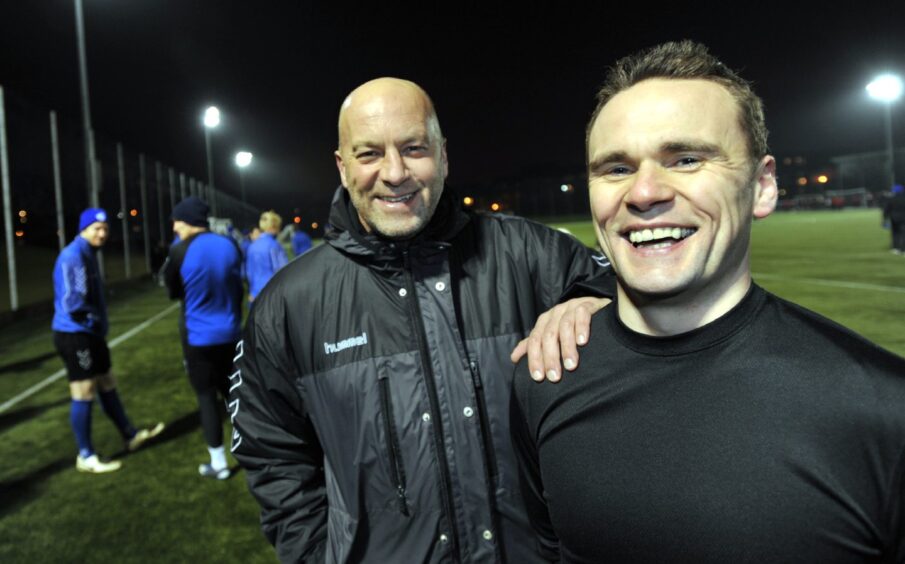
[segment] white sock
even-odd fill
[[[219,447],[208,447],[211,459],[211,465],[214,470],[218,471],[227,467],[227,463],[224,445]]]

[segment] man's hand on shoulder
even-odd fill
[[[578,367],[578,346],[588,343],[591,317],[594,313],[612,301],[607,298],[583,297],[573,299],[558,305],[541,315],[528,337],[519,342],[510,357],[514,364],[527,354],[529,371],[534,380],[539,382],[545,379],[556,383],[561,377],[563,364],[569,372]]]

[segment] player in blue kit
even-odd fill
[[[95,396],[99,397],[102,409],[118,428],[124,440],[128,451],[134,451],[164,430],[164,424],[160,423],[149,429],[136,429],[130,421],[121,402],[111,370],[110,354],[105,338],[109,328],[103,282],[98,265],[97,252],[105,243],[109,232],[106,212],[99,208],[89,208],[82,212],[79,221],[79,233],[71,243],[62,250],[56,261],[53,272],[54,292],[54,314],[52,325],[55,348],[64,360],[67,370],[71,398],[70,421],[78,445],[77,470],[90,473],[104,473],[119,470],[122,462],[101,460],[95,452],[91,438],[92,409]]]
[[[249,285],[249,299],[254,300],[274,274],[288,263],[288,258],[282,245],[277,241],[276,236],[280,232],[282,224],[282,217],[272,210],[263,212],[259,220],[260,236],[253,241],[247,250],[246,267],[246,274]]]
[[[199,472],[202,476],[224,480],[230,476],[223,443],[222,421],[217,396],[223,399],[227,397],[234,355],[241,328],[243,291],[241,275],[242,254],[238,244],[230,238],[208,231],[208,205],[196,197],[188,197],[178,204],[172,211],[173,229],[181,241],[171,248],[164,272],[164,277],[171,299],[181,299],[183,304],[180,322],[180,330],[186,368],[192,386],[197,396],[203,432],[210,456],[210,462],[199,465]]]

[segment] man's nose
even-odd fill
[[[646,211],[662,203],[670,201],[674,198],[675,193],[667,173],[659,165],[651,163],[645,163],[640,166],[624,199],[628,206],[640,211]]]
[[[385,154],[380,172],[380,180],[385,184],[393,186],[397,186],[403,183],[409,177],[409,172],[404,160],[397,150],[390,150]]]

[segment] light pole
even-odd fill
[[[253,157],[252,153],[245,151],[238,151],[235,156],[235,162],[238,168],[239,173],[241,196],[243,204],[247,204],[244,177],[244,170],[251,164]]]
[[[877,77],[866,86],[869,96],[884,103],[885,111],[885,126],[888,166],[888,181],[886,189],[891,189],[895,182],[894,150],[892,132],[891,105],[901,96],[903,89],[903,82],[898,76],[891,74],[884,74]]]
[[[86,176],[88,197],[91,207],[99,207],[99,202],[97,175],[95,164],[96,156],[93,132],[91,124],[90,106],[85,45],[84,20],[81,0],[75,0],[74,4],[76,20],[77,42],[82,110],[86,157]]]
[[[205,128],[205,141],[207,162],[208,174],[208,184],[212,192],[212,200],[214,197],[214,192],[215,186],[214,182],[213,165],[211,142],[211,130],[217,127],[220,122],[220,112],[218,108],[214,106],[210,106],[205,111],[203,121]],[[215,202],[211,202],[215,216],[217,212]]]

